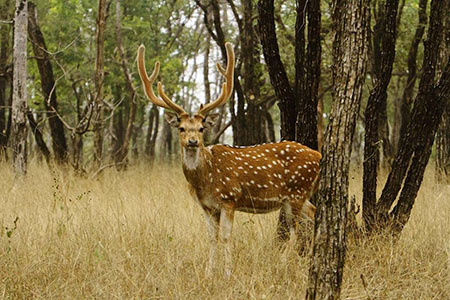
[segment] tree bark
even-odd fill
[[[35,138],[36,143],[40,152],[41,152],[45,159],[48,165],[50,163],[50,159],[51,155],[49,150],[43,138],[43,136],[41,130],[40,130],[31,110],[30,109],[27,113],[27,117],[33,134]]]
[[[296,102],[294,92],[291,87],[283,64],[281,60],[276,34],[274,16],[274,0],[259,0],[258,4],[259,20],[259,26],[260,38],[263,50],[264,57],[268,68],[270,79],[276,95],[279,100],[278,105],[280,109],[281,137],[282,140],[295,140],[295,125],[297,117]]]
[[[444,112],[440,126],[437,133],[436,140],[436,176],[438,181],[444,183],[450,183],[450,106],[448,105]],[[441,61],[441,65],[443,65],[450,60],[450,14],[445,15],[445,22],[444,39],[442,47]],[[450,1],[447,0],[447,12],[450,8]]]
[[[4,26],[0,26],[0,162],[6,157],[6,148],[8,140],[7,131],[7,123],[6,114],[7,108],[10,104],[7,96],[6,89],[12,77],[8,75],[8,69],[7,67],[10,54],[12,52],[11,45],[11,33],[12,26]],[[0,10],[0,20],[8,20],[12,18],[10,13],[12,1],[1,1]]]
[[[26,85],[27,73],[27,20],[28,4],[27,0],[16,0],[16,5],[14,33],[14,59],[13,92],[11,133],[13,138],[12,144],[13,152],[13,165],[16,175],[25,175],[27,171],[27,128],[26,124],[27,118],[27,89]]]
[[[103,120],[104,110],[103,106],[104,90],[104,45],[106,25],[106,0],[98,0],[98,10],[96,24],[97,22],[96,43],[97,47],[96,58],[96,65],[94,83],[95,83],[94,116],[93,122],[94,140],[94,168],[99,169],[101,165],[103,154],[103,142],[104,138],[103,129]]]
[[[400,131],[398,137],[401,138],[405,133],[411,117],[411,108],[413,103],[414,93],[414,89],[416,81],[418,47],[422,40],[427,22],[427,0],[420,0],[419,3],[419,14],[418,12],[419,19],[414,36],[409,49],[407,60],[407,73],[408,75],[405,89],[404,90],[400,109],[401,115],[401,120]],[[398,140],[396,144],[398,145]]]
[[[332,4],[332,14],[334,38],[333,47],[333,101],[330,118],[326,134],[320,173],[320,180],[313,245],[306,299],[339,299],[340,295],[344,264],[345,260],[346,226],[348,198],[348,176],[352,143],[356,120],[359,109],[367,62],[367,38],[369,27],[369,9],[370,1],[350,1],[334,0]]]
[[[155,148],[156,142],[159,126],[159,113],[156,105],[153,105],[149,113],[149,125],[146,138],[145,153],[146,155],[149,159],[152,162],[155,157]]]
[[[130,72],[128,68],[128,61],[124,52],[122,41],[121,28],[121,24],[120,20],[121,16],[120,9],[120,0],[116,0],[116,36],[121,63],[125,78],[127,88],[129,92],[130,105],[128,121],[124,138],[123,143],[119,151],[118,158],[120,163],[124,163],[127,158],[128,153],[129,149],[130,140],[132,133],[136,112],[136,91],[133,85]],[[120,165],[123,166],[123,164]]]
[[[365,226],[370,232],[374,225],[376,210],[376,199],[377,177],[380,159],[380,155],[379,151],[382,141],[380,141],[383,137],[380,133],[380,128],[384,123],[382,119],[386,111],[387,90],[391,79],[394,59],[395,57],[395,46],[397,27],[397,20],[398,0],[385,2],[383,16],[384,16],[382,28],[379,29],[381,33],[380,41],[381,47],[378,53],[374,53],[375,56],[380,56],[376,60],[378,66],[374,69],[376,78],[374,87],[370,93],[365,113],[365,135],[363,173],[363,217]]]
[[[68,156],[68,148],[64,132],[64,126],[57,114],[58,110],[57,95],[57,90],[49,54],[48,53],[45,41],[37,20],[37,12],[35,4],[33,2],[29,2],[28,11],[28,33],[31,41],[34,54],[38,67],[41,79],[41,86],[44,98],[44,103],[49,124],[52,141],[52,147],[55,159],[57,163],[66,163]]]
[[[423,173],[430,154],[436,131],[444,110],[448,102],[448,98],[450,68],[448,63],[443,73],[440,82],[435,87],[435,76],[437,63],[439,56],[439,48],[442,37],[442,19],[444,8],[444,2],[433,0],[431,4],[430,17],[430,25],[428,31],[428,37],[424,42],[425,47],[421,79],[419,85],[419,91],[414,103],[410,121],[404,135],[400,137],[400,145],[391,170],[377,206],[377,225],[383,228],[392,224],[394,232],[400,232],[408,219],[423,177]],[[397,205],[393,210],[389,215],[390,209],[402,187],[403,182],[403,188]]]

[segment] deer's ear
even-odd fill
[[[168,112],[165,112],[164,116],[165,116],[166,121],[168,122],[171,127],[178,127],[180,123],[180,120],[176,114]]]
[[[215,124],[219,117],[219,114],[217,113],[213,113],[215,114],[210,114],[205,117],[203,121],[203,126],[204,124],[205,128],[209,128],[213,126]]]

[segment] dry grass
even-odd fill
[[[97,181],[58,171],[53,173],[42,167],[33,166],[24,181],[16,182],[6,166],[0,166],[1,181],[0,186],[0,299],[210,299],[296,299],[304,297],[308,266],[308,256],[299,256],[292,252],[280,250],[274,241],[277,213],[257,216],[238,213],[233,234],[234,273],[230,280],[226,280],[222,272],[217,272],[213,281],[207,280],[204,273],[209,245],[200,207],[189,197],[179,166],[134,167],[122,174],[108,169]],[[450,270],[449,266],[450,248],[450,187],[435,185],[429,174],[419,196],[410,221],[398,243],[380,237],[369,241],[350,241],[343,287],[343,298],[354,299],[450,299]],[[360,183],[352,182],[352,192],[360,194]],[[367,284],[364,288],[362,277]]]

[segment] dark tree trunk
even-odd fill
[[[96,65],[94,83],[95,83],[94,116],[93,122],[94,140],[94,166],[97,170],[101,167],[103,156],[103,142],[104,138],[103,129],[103,120],[104,110],[103,106],[104,90],[104,47],[106,24],[106,17],[107,7],[106,0],[98,0],[98,9],[96,23],[97,23],[96,42],[97,49],[96,56]]]
[[[439,48],[442,37],[442,18],[444,10],[444,2],[435,0],[431,2],[430,25],[428,31],[428,38],[424,41],[425,46],[421,80],[419,86],[419,91],[414,103],[410,121],[405,133],[400,138],[399,149],[379,201],[377,215],[378,226],[383,227],[393,225],[394,232],[400,232],[408,219],[423,177],[423,173],[427,164],[436,132],[444,110],[448,102],[450,86],[450,64],[447,65],[438,84],[435,86],[435,78],[436,68],[439,56]],[[390,209],[404,183],[399,200],[390,215]]]
[[[380,39],[381,48],[378,52],[374,52],[377,65],[374,69],[376,78],[374,87],[370,93],[365,113],[365,131],[364,160],[363,167],[364,171],[363,178],[363,216],[365,227],[370,231],[375,223],[374,219],[376,207],[376,201],[377,175],[380,158],[379,150],[381,145],[383,136],[380,133],[380,128],[384,123],[382,119],[386,111],[387,89],[391,80],[395,51],[398,0],[386,1],[383,13],[384,17],[382,27],[378,30],[382,33]]]
[[[6,148],[8,140],[7,131],[7,120],[6,116],[7,108],[10,104],[7,95],[7,88],[11,81],[11,77],[8,73],[8,68],[7,68],[10,55],[12,51],[11,46],[11,32],[12,26],[7,26],[3,23],[0,27],[0,162],[6,157]],[[1,1],[0,8],[0,20],[11,20],[11,13],[10,15],[12,1],[6,0],[8,1]],[[13,92],[10,89],[10,94]]]
[[[278,105],[280,109],[281,125],[281,140],[295,140],[295,127],[297,116],[295,95],[291,87],[283,64],[280,57],[278,44],[276,35],[274,17],[274,0],[260,0],[258,3],[260,40],[262,45],[264,57],[268,68],[270,79],[276,95],[279,100]]]
[[[28,7],[29,11],[28,20],[28,32],[39,71],[41,80],[41,86],[44,98],[44,105],[46,109],[52,140],[52,147],[55,159],[57,163],[63,163],[67,162],[68,154],[68,148],[64,131],[64,126],[58,115],[57,91],[52,66],[43,35],[40,29],[37,19],[37,11],[34,3],[30,2]]]
[[[130,72],[128,68],[128,61],[123,48],[122,38],[121,31],[121,24],[120,20],[121,16],[120,9],[120,1],[116,0],[116,38],[118,46],[119,53],[121,61],[121,65],[124,73],[126,85],[129,93],[129,111],[128,122],[126,127],[126,131],[124,136],[123,143],[120,147],[116,162],[120,162],[122,167],[124,166],[123,163],[126,163],[133,126],[136,114],[136,92],[132,82],[131,76]]]
[[[35,138],[35,140],[39,150],[44,157],[48,165],[50,162],[50,152],[43,138],[42,132],[40,130],[31,110],[30,109],[27,113],[27,117],[33,134]]]
[[[408,125],[410,121],[411,115],[411,108],[413,103],[414,93],[414,89],[416,81],[417,65],[417,61],[418,47],[422,40],[427,22],[427,0],[419,0],[419,21],[412,41],[409,50],[407,60],[407,73],[408,75],[405,89],[404,90],[402,99],[400,112],[401,114],[401,121],[399,137],[400,139],[405,133]]]
[[[350,1],[334,0],[332,4],[332,11],[333,29],[335,36],[333,44],[333,101],[330,118],[325,137],[325,143],[323,147],[323,158],[321,163],[320,178],[314,237],[306,299],[339,299],[340,295],[345,257],[347,208],[348,204],[348,187],[350,158],[354,131],[359,108],[366,70],[367,56],[367,37],[369,29],[369,9],[370,1]]]
[[[445,183],[450,183],[450,106],[448,105],[444,112],[440,126],[437,133],[436,140],[436,171],[437,181]],[[442,48],[441,60],[441,64],[444,64],[450,60],[450,14],[445,15],[445,22],[444,39]],[[450,8],[450,1],[447,0],[447,12]]]
[[[145,149],[145,153],[151,162],[155,157],[155,148],[156,142],[159,126],[159,113],[157,107],[158,106],[153,105],[149,113],[149,125],[147,133]]]

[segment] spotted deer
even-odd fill
[[[206,217],[208,233],[212,242],[207,273],[210,274],[214,261],[218,241],[224,244],[226,272],[228,276],[231,270],[230,240],[235,210],[250,213],[266,213],[285,207],[291,239],[295,236],[296,221],[302,214],[314,220],[315,208],[308,200],[317,187],[319,169],[320,153],[296,142],[286,141],[247,147],[235,147],[223,145],[204,146],[203,134],[204,128],[210,128],[218,118],[218,114],[208,113],[212,110],[224,104],[232,94],[235,58],[232,45],[227,42],[227,67],[222,67],[218,62],[217,69],[225,78],[220,96],[215,100],[203,106],[192,116],[168,97],[163,90],[160,81],[157,85],[160,98],[155,95],[152,86],[159,72],[160,66],[158,61],[149,78],[145,69],[144,56],[145,48],[142,44],[138,50],[138,69],[145,93],[151,102],[170,111],[165,114],[166,119],[171,126],[178,128],[181,147],[182,168],[192,193],[204,211]]]

